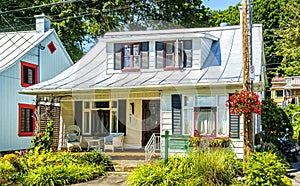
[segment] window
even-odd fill
[[[106,102],[84,102],[83,117],[83,121],[82,132],[84,135],[103,136],[107,135],[110,131],[110,112],[109,103],[108,101]]]
[[[19,127],[18,132],[19,136],[33,136],[35,129],[35,122],[36,122],[34,117],[35,113],[35,106],[33,105],[23,104],[19,104]]]
[[[287,86],[291,86],[292,81],[291,78],[286,78],[286,84]]]
[[[175,67],[175,60],[174,45],[174,41],[168,41],[164,42],[156,42],[156,68],[160,69],[161,68],[170,68]]]
[[[283,96],[283,90],[275,90],[275,97],[278,98],[282,98]]]
[[[140,43],[127,43],[121,44],[119,43],[114,45],[114,54],[115,58],[114,69],[117,70],[138,70],[141,68],[148,68],[149,66],[149,42],[144,42]]]
[[[179,41],[178,52],[178,61],[180,66],[187,67],[192,67],[192,40],[181,40],[183,41]]]
[[[294,84],[299,84],[300,83],[300,79],[298,78],[294,78]]]
[[[216,107],[195,107],[194,110],[195,127],[195,131],[196,129],[200,135],[209,136],[216,136]]]
[[[21,62],[21,83],[22,87],[27,87],[38,83],[38,66],[36,65],[24,62]]]

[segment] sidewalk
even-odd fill
[[[288,176],[290,177],[292,181],[292,185],[295,186],[300,186],[300,155],[298,155],[298,162],[291,162],[290,165],[291,163],[290,169],[286,172],[288,172]]]

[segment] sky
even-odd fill
[[[203,4],[207,7],[208,7],[213,10],[222,10],[227,9],[228,6],[235,6],[238,2],[242,3],[242,0],[203,0]]]

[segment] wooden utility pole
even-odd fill
[[[251,47],[251,26],[250,19],[251,21],[250,12],[250,0],[243,0],[242,3],[242,33],[243,65],[243,89],[246,93],[250,91],[250,84],[249,73],[250,55],[251,57],[253,56],[249,53],[252,52]],[[252,119],[247,118],[244,114],[244,162],[248,161],[247,160],[247,156],[248,156],[254,151],[253,142],[254,142],[253,137],[254,139],[253,130],[253,125],[251,121]]]

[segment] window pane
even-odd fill
[[[156,42],[156,51],[164,50],[164,43],[162,42]]]
[[[125,57],[130,56],[130,45],[124,45],[124,55]]]
[[[126,68],[130,68],[130,57],[126,57],[128,58],[124,58],[124,67]]]
[[[149,68],[149,52],[141,52],[141,57],[140,55],[141,59],[141,68],[145,69]]]
[[[89,118],[89,112],[84,112],[84,118],[83,129],[83,133],[90,133],[90,129]]]
[[[164,52],[162,51],[157,51],[156,54],[156,68],[163,68],[164,56]]]
[[[135,56],[133,59],[133,67],[139,67],[139,56]]]
[[[187,50],[191,50],[192,48],[192,41],[190,40],[187,40],[183,41],[183,48]]]
[[[148,53],[149,49],[149,42],[142,42],[141,45],[141,51],[147,51]]]
[[[197,96],[196,99],[196,105],[199,106],[216,106],[216,97],[214,96]]]
[[[35,83],[34,78],[35,75],[34,70],[33,68],[28,68],[28,82],[26,83],[30,84],[34,84]]]
[[[275,97],[283,97],[283,90],[276,90],[275,93]]]
[[[184,112],[184,122],[183,126],[184,124],[183,129],[184,129],[183,134],[185,134],[192,135],[193,133],[193,109],[185,109]]]
[[[173,66],[173,56],[171,55],[167,56],[166,57],[166,66]]]
[[[172,54],[173,52],[173,43],[166,43],[166,54]]]
[[[186,67],[192,67],[192,50],[185,50],[184,53],[185,51],[186,59]]]
[[[117,70],[121,70],[121,66],[122,62],[121,64],[122,60],[122,55],[120,51],[119,53],[115,53],[115,60],[114,69]]]
[[[222,135],[228,134],[227,129],[227,127],[226,127],[229,122],[228,119],[228,113],[226,108],[219,108],[218,111],[218,134],[221,134],[219,135],[224,134]]]
[[[117,111],[112,111],[112,132],[111,130],[112,133],[117,132],[118,132],[117,127]]]
[[[205,134],[209,135],[214,134],[215,126],[215,117],[214,110],[212,109],[206,109],[200,108],[200,109],[196,111],[196,131],[197,129],[200,134]]]

